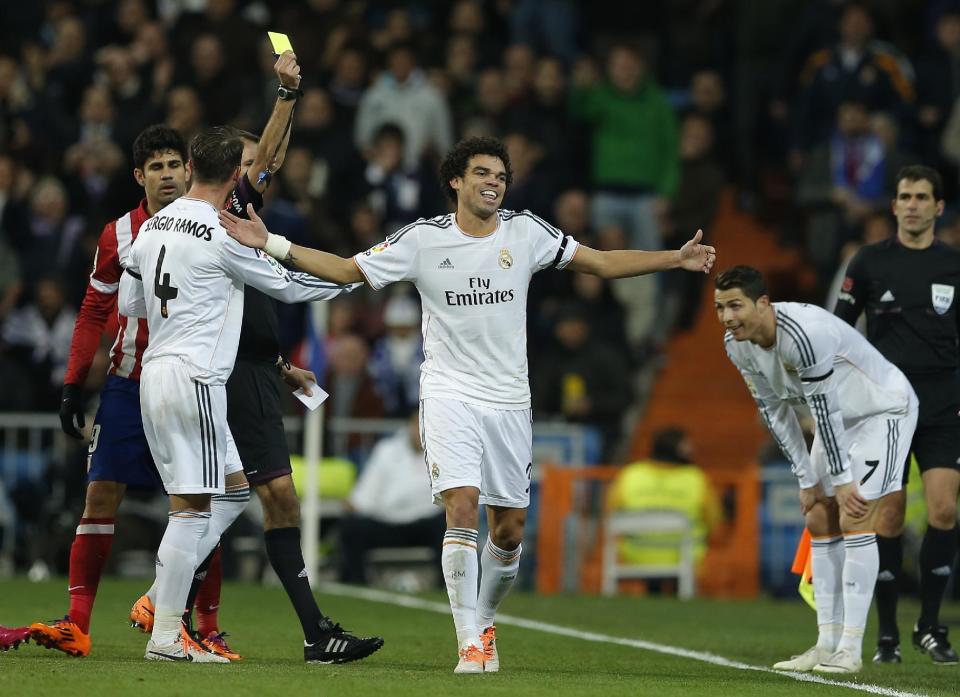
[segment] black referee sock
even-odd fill
[[[954,564],[958,543],[956,526],[946,531],[928,524],[921,546],[920,557],[921,583],[921,612],[918,624],[921,629],[933,628],[939,624],[939,612],[944,592]]]
[[[902,565],[903,550],[902,545],[902,536],[891,537],[876,536],[879,556],[878,576],[875,589],[877,610],[879,622],[879,637],[891,637],[899,643],[899,633],[897,623],[897,608],[899,588],[899,581]]]
[[[193,630],[192,618],[192,614],[198,592],[205,578],[213,557],[220,548],[219,542],[210,553],[198,566],[194,574],[188,594],[187,598],[186,607],[183,617],[184,622],[187,624],[188,629]]]
[[[320,622],[322,615],[311,590],[306,572],[300,544],[300,527],[289,527],[267,530],[264,534],[267,554],[272,567],[279,578],[297,614],[303,629],[305,640],[312,645],[321,639]]]

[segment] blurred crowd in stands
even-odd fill
[[[0,3],[0,384],[0,411],[55,410],[75,318],[102,225],[136,206],[141,196],[132,176],[131,143],[142,127],[162,120],[189,138],[205,125],[229,123],[258,133],[277,95],[267,29],[289,33],[304,77],[286,162],[267,192],[264,216],[270,228],[296,242],[347,255],[365,249],[408,222],[449,211],[435,174],[440,156],[460,137],[481,134],[499,135],[508,145],[515,176],[503,207],[531,210],[582,241],[599,248],[675,248],[702,226],[708,241],[724,188],[733,184],[736,204],[772,224],[783,244],[799,248],[818,271],[822,301],[840,261],[862,240],[892,233],[888,209],[896,168],[912,161],[936,166],[946,176],[949,207],[956,203],[960,137],[960,0],[763,0],[670,0],[632,3],[525,0],[50,0]],[[655,354],[670,335],[691,325],[700,307],[704,279],[682,273],[613,282],[576,274],[544,271],[530,289],[529,322],[536,415],[595,425],[603,432],[605,457],[614,457],[622,413],[634,399],[630,373]],[[416,295],[403,288],[393,295],[364,292],[331,304],[328,334],[321,351],[335,416],[404,416],[417,404],[416,369],[422,359]],[[310,332],[304,307],[283,307],[283,350],[292,356]],[[944,234],[960,238],[957,223],[947,220]]]

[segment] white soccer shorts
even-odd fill
[[[159,358],[144,365],[141,375],[140,396],[144,430],[154,461],[168,494],[223,494],[225,476],[242,470],[242,464],[228,427],[225,386],[201,384],[192,379],[187,364],[175,358]]]
[[[881,415],[865,419],[848,428],[846,432],[849,444],[849,459],[855,483],[861,496],[867,500],[875,500],[901,489],[904,470],[917,422],[918,408],[915,396],[911,396],[908,412],[904,415]],[[836,494],[829,475],[827,454],[818,433],[815,437],[811,450],[811,461],[827,496]]]
[[[429,398],[421,400],[420,427],[426,465],[435,503],[440,504],[442,491],[459,487],[474,487],[480,490],[479,504],[525,509],[529,504],[529,492],[532,467],[532,413],[531,409],[507,410],[467,403],[445,398]]]

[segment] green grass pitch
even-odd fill
[[[759,600],[749,602],[570,596],[511,595],[503,606],[504,616],[532,621],[522,626],[506,621],[498,626],[502,673],[478,676],[453,676],[456,647],[450,615],[345,595],[340,589],[319,593],[323,610],[357,633],[379,633],[387,639],[384,648],[365,661],[339,666],[305,665],[302,660],[302,637],[295,617],[281,588],[226,584],[222,596],[221,626],[231,633],[231,645],[247,659],[232,665],[177,665],[146,662],[142,657],[147,637],[128,627],[127,610],[145,587],[140,581],[104,580],[93,618],[93,650],[89,658],[77,659],[30,644],[0,655],[0,695],[58,696],[303,695],[422,697],[433,695],[630,695],[733,695],[751,697],[870,694],[908,693],[938,697],[960,694],[960,667],[936,667],[906,644],[902,666],[867,666],[858,677],[829,684],[802,682],[785,675],[707,663],[692,656],[672,655],[650,649],[665,646],[707,653],[745,665],[763,667],[808,647],[814,639],[815,615],[799,602]],[[0,624],[14,626],[52,618],[66,611],[66,579],[37,584],[21,579],[0,580]],[[909,644],[909,626],[918,608],[907,601],[902,606],[901,629]],[[955,604],[945,607],[943,619],[957,626],[960,608]],[[413,601],[442,608],[445,597],[435,593]],[[869,653],[876,639],[872,619],[865,642]],[[611,639],[633,640],[633,646],[611,643]],[[562,627],[569,635],[557,635],[555,627]]]

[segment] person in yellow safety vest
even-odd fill
[[[706,552],[708,532],[723,519],[720,504],[704,472],[692,462],[692,445],[686,432],[679,428],[665,428],[655,434],[651,459],[625,466],[611,486],[608,502],[610,511],[632,511],[653,509],[681,511],[693,522],[695,543],[694,550],[695,562],[701,562]],[[661,538],[649,535],[633,537],[625,536],[618,545],[622,561],[634,564],[676,564],[679,559],[679,548],[671,548],[668,544],[673,536],[667,534]]]

